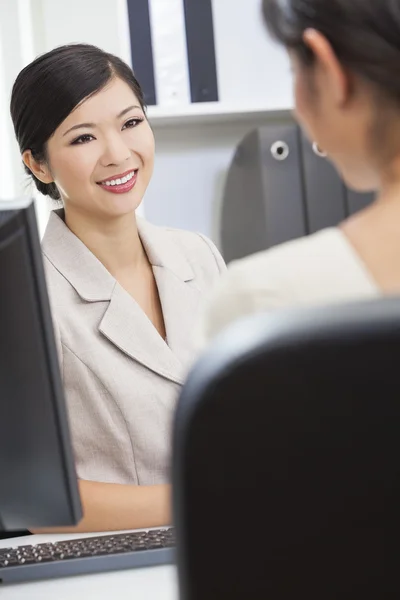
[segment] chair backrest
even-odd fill
[[[396,598],[400,593],[398,570],[400,518],[400,300],[391,299],[317,310],[307,310],[254,317],[234,325],[220,336],[193,368],[180,397],[175,421],[173,475],[178,570],[182,600],[295,600],[343,600]]]

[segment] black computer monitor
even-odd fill
[[[81,517],[81,508],[62,386],[59,369],[34,207],[32,201],[0,201],[0,531],[71,525],[76,524]]]

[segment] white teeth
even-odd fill
[[[122,178],[119,178],[115,180],[110,180],[103,182],[103,185],[110,186],[120,185],[125,183],[129,181],[134,177],[135,173],[136,172],[132,172],[126,176]]]

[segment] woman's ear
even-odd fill
[[[350,79],[348,75],[338,59],[330,43],[325,36],[318,31],[310,28],[305,30],[303,36],[303,40],[306,45],[312,52],[315,58],[316,65],[322,70],[324,79],[324,86],[327,86],[333,98],[338,104],[342,105],[347,101],[350,91]]]
[[[45,184],[49,184],[53,182],[53,179],[47,166],[44,162],[39,162],[34,158],[30,149],[27,149],[22,155],[22,159],[27,168],[31,171],[36,178]]]

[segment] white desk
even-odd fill
[[[0,586],[0,600],[129,600],[178,600],[178,590],[175,566],[168,565],[157,567],[110,572],[101,574],[85,575],[26,583]],[[0,548],[86,537],[85,535],[79,534],[37,535],[0,540]]]

